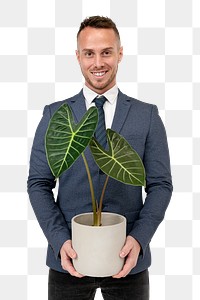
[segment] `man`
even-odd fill
[[[96,289],[100,286],[104,299],[110,299],[145,300],[149,299],[149,288],[148,271],[151,261],[149,246],[150,241],[163,218],[171,197],[172,188],[168,148],[165,130],[155,105],[147,104],[127,96],[117,89],[116,78],[119,63],[123,56],[123,49],[120,42],[119,32],[111,19],[96,16],[85,19],[82,23],[77,35],[77,47],[76,56],[86,83],[81,92],[73,97],[63,101],[57,102],[45,107],[43,117],[37,129],[33,145],[30,163],[30,172],[28,180],[28,190],[31,203],[41,227],[48,240],[47,264],[50,268],[49,279],[49,300],[70,299],[94,299]],[[99,95],[104,95],[107,100],[104,105],[106,128],[112,128],[122,134],[136,150],[142,158],[146,171],[146,198],[143,204],[141,187],[126,186],[110,179],[105,196],[103,210],[123,214],[127,219],[127,238],[124,246],[119,255],[126,258],[123,269],[112,277],[102,278],[85,277],[74,269],[71,259],[77,256],[71,245],[71,219],[75,214],[91,211],[90,193],[86,174],[82,160],[78,160],[71,168],[60,177],[57,202],[55,201],[52,190],[55,186],[55,180],[48,166],[45,152],[44,139],[49,120],[57,108],[64,103],[69,104],[78,122],[90,106],[94,105],[93,100]],[[97,193],[101,189],[105,175],[100,172],[91,157],[90,152],[86,153],[93,174],[94,186]]]

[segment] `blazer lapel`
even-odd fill
[[[75,120],[77,123],[81,120],[86,111],[85,99],[83,93],[82,89],[76,96],[72,97],[69,101],[70,106],[73,112]]]
[[[117,102],[116,109],[112,125],[112,129],[117,132],[120,132],[121,128],[122,128],[127,116],[129,110],[131,105],[130,103],[130,99],[124,94],[119,90],[119,92]]]

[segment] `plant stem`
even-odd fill
[[[101,195],[99,203],[98,214],[99,216],[99,220],[100,224],[98,225],[101,225],[101,218],[102,208],[103,200],[104,196],[108,181],[109,177],[108,174],[105,180]]]
[[[93,185],[91,175],[87,161],[84,153],[82,153],[82,155],[85,166],[88,177],[89,184],[90,188],[92,203],[93,213],[93,218],[94,226],[97,226],[97,207],[95,197]]]
[[[93,185],[91,175],[87,161],[84,153],[82,153],[82,155],[86,170],[88,177],[89,184],[90,188],[92,202],[93,214],[93,226],[101,226],[101,220],[102,208],[103,200],[106,188],[108,182],[109,176],[107,176],[105,181],[104,184],[101,195],[99,203],[99,207],[95,199],[95,197]]]

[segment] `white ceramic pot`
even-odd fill
[[[84,275],[95,277],[105,277],[114,275],[118,273],[123,267],[124,259],[120,258],[119,254],[125,242],[126,236],[126,218],[120,215],[111,213],[102,213],[102,226],[92,226],[93,216],[92,212],[75,216],[72,220],[72,245],[77,254],[77,258],[73,262],[75,269],[80,273]]]

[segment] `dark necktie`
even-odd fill
[[[106,146],[107,141],[106,134],[105,117],[103,106],[106,101],[107,101],[106,97],[102,96],[98,97],[97,97],[92,101],[94,101],[96,106],[98,109],[99,119],[97,127],[95,132],[95,136],[97,140],[102,146],[104,149]]]

